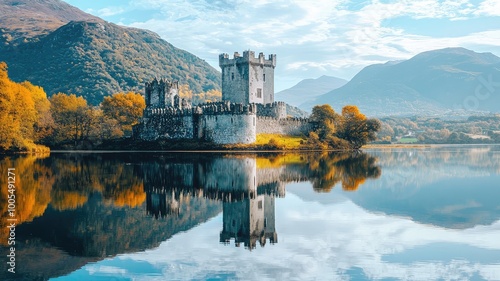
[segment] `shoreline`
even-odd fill
[[[500,144],[495,144],[369,144],[362,147],[358,150],[350,149],[345,150],[339,149],[267,149],[261,149],[229,148],[225,149],[220,147],[213,149],[163,149],[159,148],[151,149],[142,149],[138,147],[138,149],[56,149],[45,152],[20,152],[0,153],[1,156],[14,155],[39,154],[62,153],[145,153],[226,153],[242,154],[259,153],[306,153],[329,152],[344,153],[363,152],[364,150],[385,149],[425,149],[451,147],[477,147],[500,146]]]

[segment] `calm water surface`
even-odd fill
[[[454,146],[419,149],[370,150],[355,154],[250,154],[178,153],[54,153],[46,157],[23,156],[0,159],[0,171],[15,167],[17,175],[16,275],[6,273],[7,236],[5,176],[0,179],[2,190],[0,205],[2,211],[0,241],[5,261],[0,280],[299,280],[500,280],[500,146]]]

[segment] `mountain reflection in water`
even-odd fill
[[[17,200],[16,258],[19,263],[15,279],[42,280],[59,276],[56,280],[162,280],[249,279],[302,280],[306,279],[363,280],[500,280],[499,208],[500,188],[500,146],[438,147],[416,149],[387,149],[348,154],[330,153],[296,154],[148,153],[57,153],[44,157],[25,156],[7,157],[0,161],[0,170],[16,169]],[[0,243],[7,241],[6,220],[1,218]],[[0,208],[4,216],[6,209],[6,193],[0,194]],[[0,280],[12,278],[3,271]]]
[[[2,159],[0,165],[2,170],[13,167],[18,171],[17,192],[18,205],[17,250],[19,260],[24,260],[23,266],[18,268],[17,278],[45,278],[66,274],[88,262],[123,253],[135,252],[156,247],[174,234],[187,230],[217,215],[223,209],[223,219],[219,242],[229,244],[232,239],[237,247],[241,244],[248,249],[254,249],[258,243],[263,247],[267,241],[272,244],[279,242],[275,223],[275,197],[285,197],[285,183],[311,181],[316,191],[327,192],[339,182],[345,190],[356,190],[366,179],[379,177],[381,173],[374,157],[361,153],[269,154],[201,154],[163,153],[157,154],[135,153],[54,153],[49,156],[13,156]],[[2,217],[0,243],[7,241],[6,219]],[[2,193],[1,210],[4,216],[7,210],[6,195]],[[50,253],[51,259],[41,258],[41,252]]]

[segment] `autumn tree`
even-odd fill
[[[0,61],[0,151],[15,150],[25,150],[36,151],[42,147],[35,145],[35,141],[38,141],[39,136],[37,133],[37,128],[39,120],[39,116],[44,115],[44,108],[47,104],[47,99],[44,90],[34,86],[27,82],[22,84],[16,83],[9,79],[7,71],[7,65]]]
[[[116,120],[119,127],[115,135],[121,131],[121,135],[126,134],[130,135],[132,131],[132,126],[139,123],[141,117],[146,106],[145,101],[141,94],[130,92],[128,93],[117,93],[111,96],[105,97],[100,107],[102,110],[103,114],[107,119]],[[108,120],[108,125],[111,125],[112,121]]]
[[[220,90],[212,89],[211,90],[205,91],[194,95],[193,102],[194,104],[198,104],[205,103],[222,101],[222,93]]]
[[[51,114],[50,107],[50,103],[45,92],[42,87],[34,85],[28,81],[24,81],[21,85],[26,88],[30,92],[35,105],[36,113],[36,119],[34,125],[34,141],[40,141],[46,138],[52,134],[55,125]]]
[[[178,91],[179,97],[186,100],[191,101],[193,100],[193,93],[191,89],[190,88],[189,84],[182,84],[181,86],[180,84]]]
[[[376,133],[380,128],[380,122],[376,119],[369,119],[359,111],[358,107],[350,105],[343,108],[341,115],[337,114],[329,104],[314,107],[310,118],[315,124],[315,130],[309,134],[308,144],[321,147],[326,145],[327,147],[335,149],[358,149],[368,142],[376,139]]]
[[[349,105],[342,108],[342,128],[337,132],[338,137],[347,141],[350,143],[353,149],[358,149],[367,143],[376,139],[376,133],[381,127],[380,121],[376,119],[368,119],[365,115],[361,113],[357,107],[352,105]]]
[[[315,132],[318,136],[320,140],[324,140],[331,137],[335,134],[337,125],[338,125],[339,117],[337,113],[333,109],[330,105],[325,104],[320,106],[315,106],[312,111],[311,118],[310,116],[311,121],[316,122],[317,128]]]
[[[55,144],[66,143],[71,141],[75,146],[85,140],[89,140],[95,124],[95,109],[87,105],[87,101],[83,97],[72,94],[68,95],[63,93],[54,94],[50,99],[51,105],[51,111],[55,124],[55,129],[52,138],[52,143]]]

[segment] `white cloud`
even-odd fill
[[[125,9],[121,7],[108,7],[106,8],[98,9],[97,14],[99,17],[106,17],[118,15],[123,13],[124,11],[125,13]]]
[[[480,4],[478,9],[473,13],[477,15],[496,16],[500,16],[500,1],[496,0],[485,0]]]
[[[500,27],[494,26],[481,32],[453,37],[426,36],[429,27],[423,28],[420,35],[418,30],[411,32],[390,23],[395,19],[407,21],[418,26],[419,20],[438,19],[449,22],[458,20],[463,21],[483,15],[498,16],[500,2],[496,0],[486,0],[476,6],[468,0],[424,0],[420,1],[404,0],[384,1],[374,0],[357,3],[349,0],[323,0],[314,2],[299,0],[285,1],[253,0],[194,0],[190,1],[152,0],[139,0],[130,2],[126,10],[151,10],[151,18],[145,21],[129,23],[128,25],[153,30],[175,46],[186,50],[204,59],[218,70],[218,53],[240,51],[250,49],[268,54],[275,53],[279,56],[276,72],[277,91],[290,86],[291,80],[296,82],[307,77],[317,77],[325,74],[349,78],[363,67],[373,63],[380,63],[390,60],[407,59],[420,52],[437,48],[455,46],[474,47],[480,50],[490,50],[499,53],[500,40],[497,35]],[[98,13],[105,14],[122,13],[123,9],[103,9]],[[488,38],[477,38],[484,35]],[[286,85],[280,83],[286,80]]]

